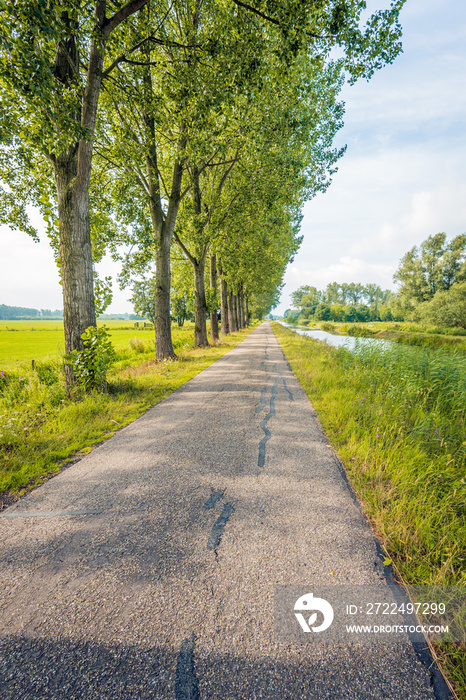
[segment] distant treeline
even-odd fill
[[[135,314],[125,313],[119,314],[101,314],[98,316],[98,320],[134,320],[136,321],[147,320],[146,317]]]
[[[63,310],[58,310],[52,311],[49,309],[38,309],[23,307],[9,306],[1,304],[0,307],[0,320],[22,320],[45,319],[63,319]]]
[[[1,304],[0,307],[0,320],[14,320],[63,319],[63,310],[58,310],[52,311],[48,309],[36,309],[24,307],[9,306]],[[124,313],[120,314],[101,314],[98,320],[142,320],[144,318],[135,314]]]
[[[392,313],[387,304],[395,294],[389,290],[382,290],[378,285],[371,283],[365,285],[357,283],[341,284],[335,282],[328,285],[325,290],[319,290],[315,287],[309,286],[303,286],[291,294],[294,309],[286,310],[285,315],[288,319],[305,319],[359,322],[374,320],[392,320]]]

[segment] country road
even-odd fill
[[[282,639],[274,633],[274,597],[277,586],[303,587],[372,585],[384,592],[388,582],[376,540],[346,482],[337,457],[322,432],[316,414],[288,364],[267,321],[230,352],[77,463],[4,511],[0,517],[0,699],[114,700],[122,698],[173,700],[305,700],[338,699],[431,700],[449,697],[438,675],[431,675],[428,656],[415,650],[406,636],[391,644],[303,643]],[[291,609],[290,625],[297,624]]]

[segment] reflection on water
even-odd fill
[[[285,323],[280,321],[280,323],[294,332],[314,338],[318,340],[324,341],[335,347],[344,347],[350,350],[355,348],[356,344],[360,347],[366,345],[372,345],[382,343],[391,342],[383,339],[369,338],[359,338],[348,336],[335,335],[318,329],[311,329],[299,327],[292,324]]]

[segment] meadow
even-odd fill
[[[277,323],[273,323],[273,329],[292,368],[316,410],[325,432],[343,462],[348,478],[401,580],[411,585],[466,585],[466,354],[449,348],[414,347],[397,343],[361,346],[352,352],[297,334]],[[436,649],[461,697],[466,697],[466,660],[464,649],[447,645]]]
[[[30,366],[32,360],[37,361],[59,361],[64,353],[64,338],[63,321],[45,320],[29,320],[25,321],[0,321],[0,368],[7,369],[17,369],[22,367]],[[154,327],[143,327],[143,322],[111,320],[110,321],[98,322],[98,326],[104,326],[109,330],[112,342],[117,351],[124,350],[130,339],[136,337],[140,338],[142,342],[154,347]],[[192,324],[187,323],[181,331],[182,337],[192,329]],[[139,327],[134,327],[137,322]]]
[[[134,322],[125,323],[120,321],[106,323],[116,352],[116,359],[107,376],[108,390],[104,392],[93,391],[85,395],[74,391],[70,397],[64,387],[63,354],[63,328],[61,323],[52,321],[29,322],[6,322],[0,332],[0,509],[80,457],[178,388],[240,342],[255,326],[229,335],[211,347],[194,349],[194,323],[188,323],[182,328],[173,325],[172,336],[177,359],[155,363],[154,328],[134,328]]]

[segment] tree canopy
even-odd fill
[[[466,234],[460,234],[448,242],[445,232],[429,236],[420,246],[415,246],[404,255],[394,276],[394,280],[400,284],[399,295],[402,301],[411,306],[432,299],[438,291],[446,291],[457,282],[466,280]]]
[[[257,314],[275,303],[286,266],[298,249],[300,210],[304,202],[327,187],[342,151],[332,148],[333,137],[342,123],[343,109],[337,98],[344,79],[370,78],[374,71],[393,61],[402,48],[399,12],[405,0],[393,0],[388,9],[377,11],[362,25],[363,0],[280,0],[272,4],[265,0],[141,0],[97,2],[20,0],[0,3],[0,72],[2,120],[0,127],[0,178],[4,184],[0,197],[0,220],[35,236],[27,217],[27,204],[37,205],[48,221],[48,232],[55,247],[63,287],[66,352],[82,348],[81,333],[96,322],[96,287],[101,309],[108,300],[108,281],[97,283],[92,266],[109,249],[117,256],[121,242],[132,247],[123,264],[123,281],[138,277],[144,294],[154,292],[157,359],[174,356],[170,332],[171,256],[174,240],[193,269],[197,344],[206,344],[205,321],[207,310],[216,315],[218,269],[223,317],[228,313],[231,328],[246,323],[249,303],[257,299]],[[155,283],[146,287],[140,277],[155,265]],[[210,277],[204,266],[210,260]]]

